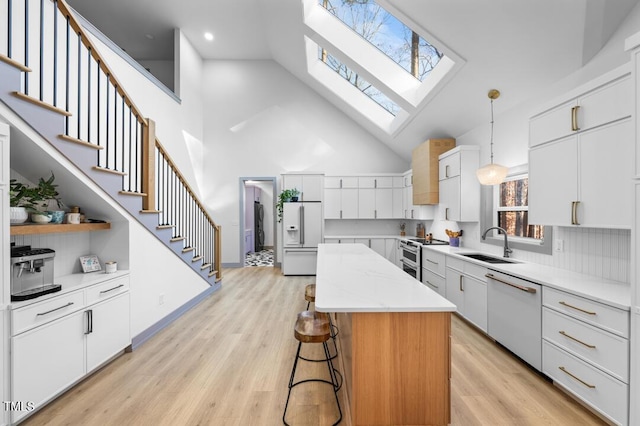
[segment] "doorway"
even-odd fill
[[[273,267],[275,263],[275,253],[277,244],[276,237],[276,208],[274,196],[276,192],[276,177],[240,177],[240,225],[239,230],[240,264],[245,267],[263,266]]]

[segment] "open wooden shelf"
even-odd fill
[[[27,235],[38,234],[59,233],[82,232],[86,232],[100,230],[107,230],[111,228],[111,224],[107,222],[108,223],[91,223],[69,224],[40,224],[28,223],[11,225],[10,230],[10,235]]]

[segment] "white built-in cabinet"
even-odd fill
[[[439,156],[439,193],[441,220],[464,222],[479,221],[480,211],[480,185],[476,176],[476,171],[479,167],[479,146],[460,145]]]
[[[358,198],[359,202],[358,209],[358,214],[359,218],[370,219],[388,219],[393,218],[393,176],[378,177],[362,176],[358,178]]]
[[[391,262],[395,264],[396,262],[397,238],[369,237],[355,237],[351,238],[347,237],[346,238],[340,237],[329,237],[324,239],[324,243],[329,244],[349,244],[358,243],[363,244],[382,256]]]
[[[533,117],[530,122],[529,183],[529,222],[544,225],[616,228],[631,228],[632,211],[631,188],[634,171],[634,122],[630,119],[632,112],[631,79],[627,67],[616,71],[609,81],[604,82],[600,79],[584,88],[585,93],[558,106]]]
[[[428,220],[434,219],[435,215],[435,205],[415,205],[413,202],[414,199],[413,194],[413,173],[410,171],[404,173],[403,178],[404,185],[403,196],[403,218],[407,219]]]
[[[450,301],[456,305],[457,313],[476,326],[483,331],[487,331],[488,310],[487,309],[487,285],[485,275],[487,272],[487,268],[460,259],[449,256],[446,259],[445,285],[446,285],[445,297]]]
[[[421,282],[444,297],[446,297],[446,285],[445,281],[446,269],[446,255],[423,246],[421,253],[422,259],[422,267]]]
[[[31,401],[37,409],[129,346],[131,342],[130,321],[129,275],[120,271],[112,280],[105,273],[93,284],[39,301],[17,303],[11,311],[11,401]],[[28,414],[28,410],[12,412],[12,422],[18,421]],[[75,277],[71,279],[82,281],[82,278]]]
[[[307,173],[305,174],[289,173],[281,175],[283,179],[282,186],[283,189],[296,189],[300,192],[299,201],[323,201],[324,185],[324,175],[319,173]]]
[[[358,219],[358,177],[346,177],[326,176],[324,182],[324,219]]]
[[[375,176],[364,175],[360,176],[326,176],[324,183],[324,219],[384,219],[403,218],[403,181],[401,176]]]

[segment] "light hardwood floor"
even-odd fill
[[[69,391],[25,421],[23,425],[280,425],[287,392],[287,386],[297,342],[292,335],[296,313],[305,308],[304,285],[313,281],[313,277],[283,277],[278,269],[267,267],[225,269],[222,288],[132,353],[126,353]],[[452,323],[452,425],[594,425],[602,422],[504,350],[454,316]],[[294,388],[287,420],[292,425],[331,425],[338,416],[330,385],[308,384]],[[324,363],[302,363],[299,367],[300,378],[307,374],[328,374]],[[319,353],[318,344],[306,348],[308,357]],[[351,425],[345,415],[342,425]]]

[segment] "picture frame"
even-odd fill
[[[80,262],[84,273],[95,272],[101,270],[101,266],[97,256],[95,255],[86,255],[84,256],[80,256]]]

